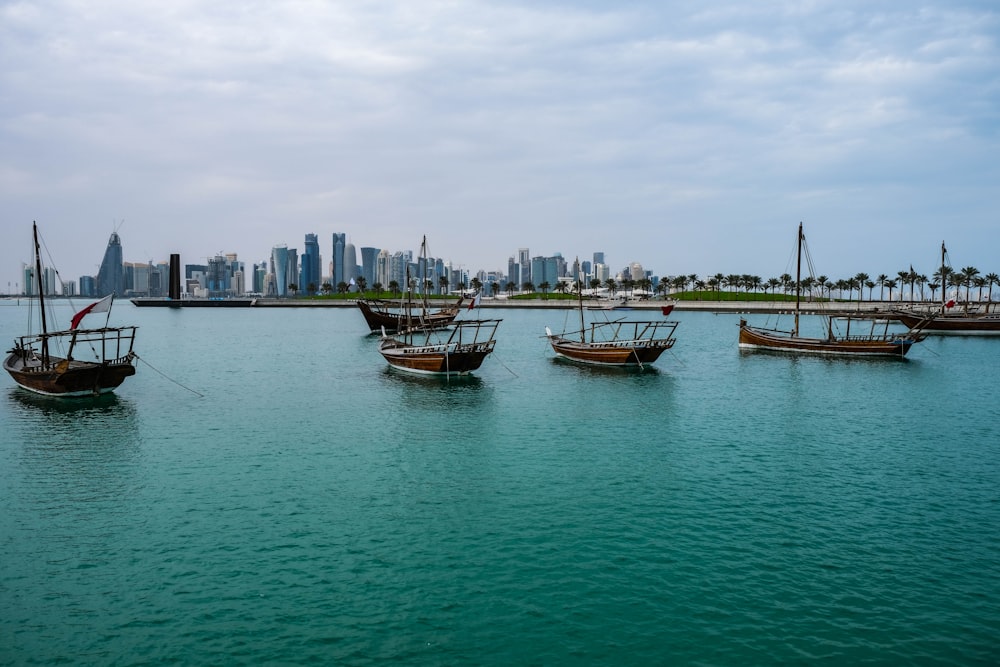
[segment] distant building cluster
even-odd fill
[[[632,281],[637,284],[648,281],[655,286],[657,279],[636,262],[613,274],[601,252],[595,252],[591,261],[568,263],[558,252],[551,256],[531,256],[529,248],[520,248],[508,259],[507,272],[481,270],[471,274],[461,267],[438,258],[415,255],[412,250],[394,251],[372,247],[360,247],[360,254],[344,233],[332,233],[330,246],[330,258],[324,269],[319,237],[312,232],[304,236],[303,251],[283,245],[274,246],[265,260],[250,265],[250,272],[235,253],[213,256],[204,264],[184,264],[181,289],[184,296],[199,298],[224,298],[248,296],[274,297],[367,291],[396,291],[406,289],[409,280],[416,293],[434,295],[463,292],[469,289],[483,290],[486,295],[527,291],[571,290],[578,280],[585,289],[598,289],[610,282]],[[125,262],[120,236],[116,232],[111,234],[97,276],[81,276],[78,282],[62,279],[54,270],[43,267],[42,285],[46,294],[100,298],[113,293],[125,297],[168,297],[170,268],[168,262]],[[22,265],[24,294],[33,295],[37,288],[32,265]]]

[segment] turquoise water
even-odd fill
[[[164,310],[117,305],[112,320],[139,324],[139,371],[110,399],[65,405],[24,394],[4,375],[0,391],[0,664],[628,664],[995,663],[1000,653],[1000,402],[995,388],[1000,367],[1000,339],[934,338],[914,349],[908,362],[799,359],[737,350],[737,316],[680,312],[677,345],[648,373],[607,372],[555,362],[541,334],[563,326],[563,312],[503,309],[496,351],[474,378],[449,383],[388,371],[357,311],[340,309]],[[0,331],[5,342],[23,331],[24,308],[2,305]]]

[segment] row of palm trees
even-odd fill
[[[934,301],[942,285],[954,288],[957,294],[964,288],[966,301],[972,301],[973,289],[978,290],[976,300],[982,301],[984,289],[988,300],[992,300],[992,288],[1000,285],[1000,275],[991,272],[983,276],[976,267],[966,267],[958,271],[946,266],[934,272],[931,278],[912,269],[900,271],[894,276],[882,274],[873,279],[866,273],[859,273],[854,276],[834,281],[824,276],[801,278],[801,293],[832,299],[835,291],[841,299],[847,294],[847,300],[853,300],[856,291],[859,302],[864,299],[864,291],[868,289],[868,301],[874,300],[874,289],[880,289],[878,301],[893,301],[893,292],[898,288],[898,297],[901,301],[905,294],[904,287],[909,287],[910,300],[925,300],[929,291],[930,300]],[[697,291],[712,291],[721,292],[722,287],[737,292],[776,293],[780,291],[787,294],[795,291],[795,280],[788,274],[765,281],[757,276],[719,273],[703,281],[696,275],[669,277],[660,280],[661,288],[665,281],[672,290],[685,291],[690,287]]]
[[[928,291],[933,302],[942,284],[952,287],[959,293],[964,288],[966,301],[971,301],[973,289],[978,289],[977,300],[982,301],[984,289],[988,300],[992,300],[992,288],[1000,285],[1000,276],[993,272],[983,275],[974,267],[966,267],[957,271],[946,266],[935,272],[931,278],[910,269],[897,272],[895,276],[879,275],[873,279],[866,272],[834,281],[825,276],[809,277],[801,279],[801,293],[833,300],[835,292],[841,298],[864,300],[864,291],[868,290],[868,301],[874,300],[874,289],[879,288],[879,301],[892,301],[896,289],[901,301],[908,285],[911,301],[919,291],[919,300],[924,301]],[[662,277],[655,286],[650,278],[638,280],[592,279],[586,285],[594,291],[604,287],[614,297],[621,293],[628,295],[636,290],[664,295],[686,292],[714,292],[721,299],[723,290],[737,294],[788,294],[795,291],[795,279],[788,273],[765,280],[755,275],[718,273],[703,279],[695,274]],[[562,280],[553,285],[546,280],[536,285],[529,281],[520,285],[520,291],[528,293],[541,292],[544,298],[552,291],[564,294],[568,291],[576,292],[581,286],[578,280],[573,286]],[[436,287],[442,295],[451,288],[449,278],[441,276],[436,282],[430,279],[424,280],[423,291],[430,294]],[[511,297],[519,288],[514,282],[493,283],[488,286],[494,297],[502,290]],[[378,281],[371,286],[374,293],[381,293],[386,289],[395,296],[401,295],[402,285],[393,279],[386,287]],[[475,276],[469,282],[469,287],[476,292],[483,290],[484,284]],[[368,287],[366,279],[359,277],[354,281],[358,291],[365,293]],[[336,284],[336,293],[345,294],[352,290],[346,281]],[[334,292],[334,285],[325,281],[319,291],[326,295]],[[315,285],[308,285],[307,292],[317,292]],[[289,285],[289,291],[298,292],[298,285]],[[467,286],[463,283],[454,287],[465,290]]]

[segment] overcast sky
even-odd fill
[[[833,278],[915,269],[931,274],[945,240],[953,266],[1000,272],[1000,7],[995,0],[736,2],[693,1],[361,2],[35,0],[0,3],[0,281],[20,282],[19,264],[30,259],[30,224],[37,220],[55,264],[65,280],[96,272],[110,233],[118,226],[127,261],[160,261],[179,251],[183,263],[200,263],[216,253],[236,252],[247,263],[263,260],[277,243],[302,250],[304,233],[319,234],[325,273],[333,232],[343,232],[354,245],[416,251],[425,233],[431,253],[471,271],[502,269],[521,246],[538,255],[588,258],[602,250],[614,271],[636,260],[658,275],[744,273],[770,277],[786,272],[798,222],[803,221],[816,270]]]

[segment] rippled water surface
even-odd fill
[[[909,362],[835,361],[739,352],[736,316],[679,312],[678,344],[647,373],[609,372],[555,362],[541,334],[563,326],[564,312],[503,309],[497,350],[475,377],[449,382],[411,377],[387,370],[357,311],[340,309],[166,310],[117,305],[112,319],[139,323],[139,368],[114,397],[63,404],[25,394],[4,376],[0,391],[0,664],[563,664],[994,663],[1000,652],[1000,340],[936,337],[913,349]],[[3,340],[22,333],[25,312],[9,302],[0,309]]]

